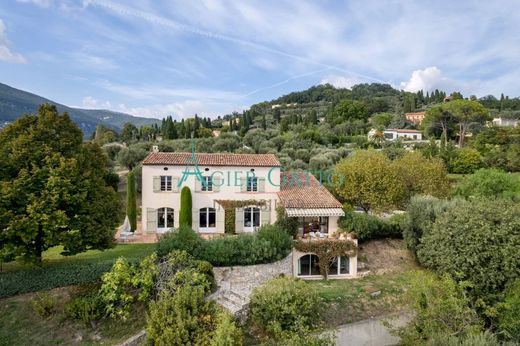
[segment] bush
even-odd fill
[[[230,314],[222,312],[218,320],[220,321],[216,329],[213,337],[211,341],[210,346],[239,346],[243,345],[243,337],[241,329],[237,327]]]
[[[285,209],[283,206],[279,206],[276,210],[277,214],[277,221],[274,223],[283,230],[285,230],[289,235],[289,236],[293,237],[297,235],[299,223],[297,219],[298,218],[293,218],[285,216]]]
[[[443,331],[428,340],[425,344],[427,346],[509,346],[514,346],[514,344],[504,343],[499,340],[496,336],[488,331],[483,332],[472,333],[462,336],[447,335]]]
[[[152,301],[150,304],[146,327],[147,335],[147,343],[150,345],[205,345],[210,344],[212,337],[220,322],[220,311],[218,305],[214,301],[206,300],[203,288],[195,286],[187,286],[179,289],[174,293],[167,290],[162,293],[157,301]]]
[[[455,207],[463,202],[462,200],[444,200],[429,196],[414,196],[408,206],[406,215],[402,225],[403,236],[405,243],[410,251],[416,256],[417,254],[417,249],[421,242],[423,235],[430,231],[434,222],[438,217],[451,208]]]
[[[36,313],[42,317],[49,317],[55,312],[57,303],[56,298],[52,297],[49,293],[45,292],[39,292],[31,301],[31,305],[33,309]]]
[[[511,198],[515,199],[520,198],[520,177],[495,169],[480,169],[472,175],[466,177],[456,189],[455,194],[466,198],[477,198],[481,197],[486,198]]]
[[[341,218],[339,222],[339,228],[343,231],[355,234],[359,241],[366,241],[372,239],[383,238],[387,237],[400,238],[402,237],[402,232],[400,228],[400,223],[393,221],[382,219],[378,217],[364,213],[346,212],[344,217]],[[393,220],[397,220],[397,218],[393,218]]]
[[[517,343],[520,343],[520,318],[519,320],[520,312],[520,280],[518,280],[510,286],[506,292],[506,296],[503,304],[503,308],[499,315],[498,328],[501,333],[508,339]]]
[[[80,320],[86,323],[91,323],[98,320],[104,316],[104,306],[98,294],[91,294],[89,295],[77,297],[70,301],[65,307],[65,311],[67,315],[73,319]]]
[[[288,255],[292,248],[293,242],[288,234],[285,229],[277,225],[262,225],[255,236],[261,241],[268,241],[273,251],[270,260],[280,260],[284,258]]]
[[[183,226],[192,227],[192,200],[191,191],[188,186],[184,186],[181,191],[180,203],[179,222],[179,226]]]
[[[165,256],[172,251],[179,250],[186,251],[187,253],[197,257],[200,248],[203,242],[199,235],[188,226],[184,225],[173,231],[168,232],[162,236],[159,240],[156,245],[157,254],[161,257]]]
[[[251,298],[250,306],[252,319],[256,323],[270,335],[274,337],[279,331],[295,331],[299,330],[303,327],[307,327],[311,328],[316,327],[320,319],[319,302],[319,298],[316,292],[310,289],[306,283],[297,279],[283,277],[275,279],[269,281],[263,285],[254,289]]]
[[[424,341],[440,334],[463,336],[481,331],[483,324],[479,318],[476,311],[471,307],[472,303],[466,292],[467,287],[463,284],[458,284],[447,275],[439,279],[433,275],[420,273],[412,279],[411,287],[407,290],[406,299],[410,304],[413,314],[412,320],[407,325],[393,330],[401,339],[401,344],[413,346],[422,344]]]
[[[457,151],[455,155],[449,162],[449,168],[452,173],[463,174],[470,174],[474,172],[483,166],[483,162],[482,157],[478,151],[474,149],[470,148],[464,148]]]
[[[520,205],[510,200],[473,200],[462,204],[445,212],[436,219],[431,230],[423,235],[417,254],[419,261],[424,265],[435,270],[439,273],[447,273],[461,280],[467,280],[473,283],[472,290],[476,297],[482,298],[486,301],[494,301],[507,284],[520,277],[520,259],[519,255],[520,233]]]

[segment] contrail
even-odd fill
[[[261,44],[226,35],[221,34],[199,29],[195,27],[183,24],[170,19],[122,5],[105,0],[89,0],[85,6],[95,5],[116,13],[122,16],[139,18],[152,24],[159,25],[186,32],[208,38],[230,42],[237,44],[254,48],[300,61],[313,64],[324,67],[328,70],[334,70],[381,83],[387,83],[381,79],[351,71],[337,66],[324,63],[311,59],[293,54]]]

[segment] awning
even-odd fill
[[[344,211],[340,208],[286,208],[286,212],[287,216],[291,217],[324,216],[344,216]]]

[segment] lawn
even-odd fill
[[[129,319],[125,321],[110,319],[103,319],[93,326],[68,318],[64,311],[65,306],[70,299],[84,289],[79,287],[65,287],[49,291],[50,295],[54,297],[56,303],[54,312],[50,317],[44,318],[35,313],[31,305],[31,300],[35,294],[31,293],[3,299],[0,300],[2,312],[0,316],[0,346],[9,345],[70,345],[74,344],[89,345],[103,345],[120,343],[144,328],[146,306],[138,303],[134,308]]]
[[[402,298],[404,293],[408,287],[411,278],[418,269],[411,269],[406,271],[381,274],[372,274],[359,279],[347,280],[332,280],[308,281],[306,282],[310,289],[316,291],[322,300],[324,305],[323,318],[327,326],[337,326],[370,318],[393,314],[404,310],[406,305]],[[372,296],[370,293],[380,291],[379,296]]]
[[[57,247],[47,250],[43,255],[41,268],[16,262],[4,263],[0,275],[0,297],[42,290],[46,290],[58,287],[88,283],[95,281],[105,272],[109,270],[117,258],[124,257],[130,261],[138,261],[155,250],[155,244],[118,244],[114,248],[102,251],[92,250],[72,256],[61,256],[62,247]]]

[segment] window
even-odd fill
[[[298,218],[298,222],[301,227],[299,227],[300,233],[303,234],[311,232],[315,232],[328,233],[328,222],[329,218],[325,216],[321,217],[315,216],[317,217],[302,217]]]
[[[299,258],[298,263],[298,276],[320,275],[319,264],[319,257],[313,254],[308,254],[310,255],[305,255]]]
[[[246,183],[247,183],[246,187],[246,191],[249,192],[257,192],[258,190],[258,179],[255,177],[247,177],[247,179]]]
[[[160,190],[163,191],[172,191],[172,176],[160,176]]]
[[[342,256],[334,258],[330,263],[329,266],[329,275],[342,275],[349,274],[349,257],[343,256]]]
[[[413,139],[416,140],[417,139],[417,135],[413,135]]]
[[[260,225],[260,209],[257,207],[249,207],[244,209],[244,227],[249,228],[255,227],[259,227]]]
[[[214,208],[201,208],[199,211],[199,227],[202,228],[215,228],[216,226],[216,212]]]
[[[166,229],[173,228],[174,226],[174,209],[165,207],[166,208],[159,208],[157,211],[157,228],[160,229]]]
[[[205,176],[201,177],[203,178],[202,184],[201,191],[213,191],[213,189],[212,180],[210,176]]]
[[[384,136],[386,139],[393,139],[393,133],[385,133]]]

